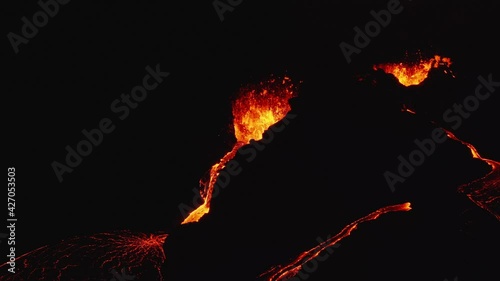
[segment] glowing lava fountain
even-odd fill
[[[442,57],[436,54],[433,58],[425,59],[421,58],[415,62],[384,63],[372,66],[374,70],[381,70],[396,77],[399,82],[400,83],[405,86],[417,85],[424,81],[428,76],[429,71],[433,68],[437,68],[441,66],[450,67],[451,63],[450,58]],[[444,70],[446,74],[450,70]]]
[[[256,141],[260,140],[264,132],[272,125],[284,118],[291,108],[288,102],[290,98],[297,96],[296,88],[288,77],[281,78],[283,79],[272,78],[267,81],[241,88],[236,99],[232,104],[233,123],[236,142],[231,150],[221,158],[219,162],[213,165],[209,171],[208,175],[208,179],[201,179],[200,184],[201,188],[200,193],[204,203],[188,215],[181,224],[194,222],[198,222],[203,216],[209,212],[213,190],[220,172],[225,166],[236,154],[239,148],[249,143],[252,139]]]

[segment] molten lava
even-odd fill
[[[163,247],[168,234],[148,234],[123,231],[111,233],[104,233],[67,239],[56,245],[42,247],[15,258],[17,272],[1,279],[2,281],[33,280],[75,280],[73,276],[79,276],[83,273],[90,280],[110,280],[113,276],[120,280],[134,280],[135,276],[149,280],[163,280],[161,268],[166,259]],[[288,77],[280,79],[272,78],[267,81],[242,88],[232,104],[233,124],[236,141],[232,149],[210,168],[206,177],[200,180],[200,194],[205,202],[189,215],[181,224],[197,222],[210,211],[210,204],[216,181],[220,173],[241,147],[250,143],[251,139],[258,141],[269,127],[284,118],[291,109],[289,99],[297,95],[296,88]],[[351,234],[361,223],[374,220],[386,213],[412,210],[410,202],[381,208],[357,220],[343,228],[339,233],[311,249],[303,252],[288,264],[275,266],[259,276],[269,281],[286,280],[297,276],[305,264],[319,257],[323,252]],[[469,148],[473,157],[485,162],[493,168],[486,176],[459,187],[459,191],[464,192],[476,204],[491,213],[500,221],[500,163],[481,157],[474,146],[457,138],[454,134],[446,130],[449,138],[459,142]],[[421,59],[415,63],[388,63],[374,66],[375,71],[380,69],[395,76],[404,86],[417,85],[426,79],[430,70],[441,66],[450,67],[451,59],[437,56],[429,59]],[[404,105],[402,111],[415,114],[417,113]],[[5,262],[0,268],[4,270],[9,265]],[[118,274],[127,274],[127,278],[119,278]]]
[[[375,71],[380,69],[389,74],[394,75],[401,84],[405,86],[417,85],[424,81],[428,76],[429,71],[433,68],[437,68],[441,66],[450,67],[451,63],[450,58],[442,57],[436,54],[433,58],[425,59],[420,58],[418,61],[414,62],[385,63],[372,66]],[[450,71],[445,70],[446,74]]]
[[[252,139],[256,141],[260,140],[264,132],[272,125],[284,118],[291,109],[288,100],[297,95],[296,88],[288,76],[281,79],[273,78],[255,85],[250,85],[241,89],[232,105],[233,123],[236,142],[231,151],[222,157],[219,162],[213,165],[208,174],[209,178],[200,180],[201,189],[200,194],[205,202],[189,214],[182,223],[183,224],[194,222],[198,222],[203,216],[209,212],[213,190],[220,172],[225,166],[236,154],[239,148],[249,143]]]
[[[298,274],[302,268],[303,265],[319,256],[324,251],[328,248],[333,246],[340,241],[351,234],[358,226],[361,223],[377,219],[381,215],[391,212],[403,211],[407,211],[411,210],[411,205],[408,201],[407,203],[383,207],[357,220],[343,228],[338,234],[332,237],[315,247],[302,253],[289,264],[282,266],[282,265],[274,267],[259,276],[264,278],[269,281],[274,281],[287,280],[292,278]]]

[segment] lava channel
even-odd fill
[[[360,224],[364,222],[375,220],[381,215],[392,212],[405,211],[411,210],[411,205],[409,202],[401,204],[388,206],[379,209],[357,220],[343,228],[338,234],[330,238],[313,248],[302,253],[296,257],[293,261],[286,265],[281,265],[275,266],[258,276],[268,281],[280,281],[289,279],[295,277],[301,270],[303,265],[317,257],[328,248],[333,246],[340,241],[351,234],[358,226]]]

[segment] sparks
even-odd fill
[[[436,55],[432,58],[425,59],[421,58],[415,62],[384,63],[372,66],[374,70],[381,70],[396,77],[399,82],[403,85],[407,87],[413,85],[418,85],[425,80],[428,76],[429,71],[433,68],[443,67],[448,69],[452,63],[450,58],[449,58]],[[445,73],[450,73],[452,76],[451,70],[444,69]]]
[[[411,210],[411,205],[408,201],[407,203],[383,207],[357,220],[343,228],[338,234],[328,239],[319,245],[298,255],[291,263],[274,267],[258,276],[264,278],[268,281],[276,281],[287,280],[297,275],[304,264],[314,259],[328,248],[333,246],[340,241],[351,234],[361,223],[377,219],[379,216],[390,212],[407,211]]]
[[[249,143],[252,139],[256,141],[260,140],[264,132],[272,125],[284,118],[291,109],[288,100],[297,95],[296,88],[288,76],[281,79],[273,78],[255,85],[251,85],[241,88],[236,99],[232,104],[233,123],[236,142],[232,149],[220,159],[218,163],[214,164],[211,168],[208,174],[208,179],[199,180],[201,188],[200,195],[205,202],[189,214],[182,223],[183,224],[194,222],[198,222],[203,216],[209,212],[213,190],[220,172],[230,160],[234,158],[239,148]]]

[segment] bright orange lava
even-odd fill
[[[291,109],[288,100],[296,95],[296,93],[293,85],[287,76],[283,80],[279,81],[274,78],[265,83],[260,83],[257,88],[253,87],[251,88],[247,87],[240,90],[239,97],[233,102],[232,111],[234,117],[233,124],[234,124],[235,136],[238,142],[249,143],[250,139],[260,140],[265,130],[283,118]]]
[[[290,110],[289,99],[297,95],[296,89],[288,76],[281,79],[273,78],[261,83],[241,88],[236,99],[232,104],[233,122],[236,142],[231,151],[222,157],[219,162],[213,165],[209,172],[209,178],[200,180],[201,189],[200,194],[204,201],[204,203],[190,213],[182,223],[183,224],[194,222],[198,222],[203,216],[209,212],[213,190],[220,172],[225,166],[236,154],[239,148],[249,143],[252,139],[256,141],[260,140],[264,132],[272,125],[283,119]]]
[[[344,238],[350,235],[358,226],[361,223],[377,219],[381,215],[391,212],[402,211],[407,211],[411,210],[411,205],[408,201],[407,203],[383,207],[357,220],[343,228],[338,234],[332,237],[315,247],[300,254],[297,258],[287,265],[281,266],[283,265],[276,266],[259,276],[265,278],[269,281],[274,281],[287,280],[292,278],[298,274],[304,264],[316,258],[324,251],[328,248],[333,246]]]
[[[416,62],[405,63],[401,62],[397,63],[385,63],[372,66],[374,70],[380,69],[387,73],[395,76],[402,85],[407,86],[413,85],[417,85],[424,81],[428,76],[429,71],[433,68],[437,68],[441,66],[448,67],[452,64],[450,58],[442,57],[436,54],[433,58],[425,59],[421,59]]]

